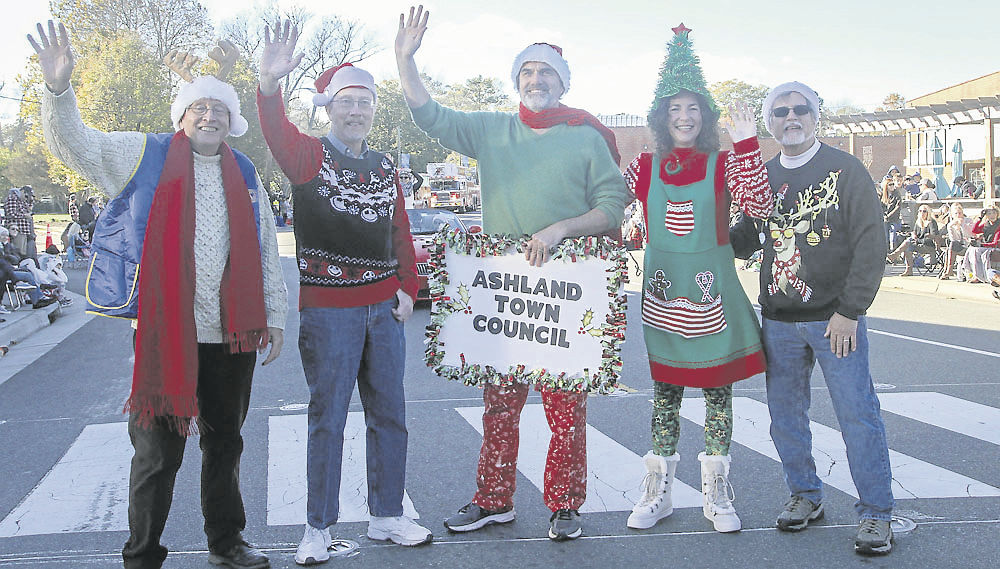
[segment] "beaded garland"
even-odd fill
[[[443,228],[436,236],[429,250],[429,262],[431,273],[428,279],[432,301],[430,322],[425,333],[425,362],[436,374],[449,380],[460,381],[467,385],[481,387],[487,384],[507,386],[517,383],[541,385],[548,388],[574,392],[610,393],[617,388],[622,366],[621,345],[624,341],[627,299],[623,292],[623,284],[628,281],[625,249],[605,237],[583,237],[566,239],[557,246],[550,260],[567,259],[572,262],[593,257],[612,261],[613,267],[609,270],[607,289],[609,300],[609,313],[605,324],[586,323],[589,333],[601,339],[602,355],[600,368],[592,373],[586,369],[580,377],[567,377],[565,371],[554,375],[545,369],[527,370],[524,365],[512,365],[505,371],[487,365],[467,364],[462,356],[460,366],[443,365],[445,345],[439,338],[442,326],[450,314],[468,309],[462,300],[444,296],[445,288],[449,281],[444,259],[446,245],[455,253],[479,257],[503,255],[512,249],[522,254],[530,238],[526,236],[519,239],[506,235],[471,234]]]

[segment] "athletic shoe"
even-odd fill
[[[582,526],[580,520],[580,515],[576,509],[559,509],[553,513],[550,519],[550,528],[548,534],[549,538],[554,541],[564,541],[578,538],[582,533]]]
[[[296,563],[300,565],[311,565],[326,562],[330,557],[328,549],[331,543],[331,537],[329,528],[325,528],[321,530],[310,525],[306,524],[303,537],[297,548],[294,558]]]
[[[372,516],[369,522],[367,536],[374,540],[389,540],[402,546],[415,546],[430,543],[433,537],[430,531],[406,516],[382,517]]]
[[[232,569],[262,569],[270,567],[268,558],[258,550],[254,548],[245,541],[242,541],[223,551],[210,551],[208,561],[215,565],[219,565],[228,567]]]
[[[776,523],[779,530],[791,532],[799,531],[805,529],[809,523],[822,518],[824,513],[822,504],[814,504],[807,499],[799,496],[793,496],[784,504],[784,509],[779,515]]]
[[[466,532],[478,530],[488,525],[512,522],[515,518],[515,513],[512,506],[504,510],[486,510],[473,503],[469,503],[461,508],[457,513],[444,521],[444,525],[450,532]]]
[[[889,521],[869,518],[863,518],[860,523],[859,528],[855,542],[855,552],[862,554],[875,555],[881,555],[888,554],[892,548],[893,535],[890,523]]]

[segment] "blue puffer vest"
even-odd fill
[[[121,192],[109,202],[98,218],[93,236],[91,264],[88,273],[85,292],[89,307],[87,312],[110,317],[137,318],[139,264],[141,259],[146,227],[153,198],[164,164],[173,133],[147,134],[139,163],[134,173]],[[249,158],[234,149],[233,153],[250,193],[255,220],[260,240],[259,202],[255,168]]]

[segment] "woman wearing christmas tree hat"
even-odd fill
[[[734,152],[721,151],[718,125],[720,114],[706,84],[688,34],[692,31],[681,24],[671,39],[647,121],[657,140],[656,154],[643,153],[633,160],[624,177],[643,205],[648,230],[645,257],[642,310],[643,329],[654,386],[654,399],[651,425],[653,448],[643,459],[648,472],[644,485],[644,495],[628,517],[627,526],[645,530],[672,513],[671,489],[678,460],[679,414],[684,386],[702,388],[705,401],[705,450],[700,456],[704,514],[719,532],[739,531],[741,523],[732,504],[734,493],[728,480],[732,431],[732,383],[766,370],[758,321],[735,273],[734,254],[728,238],[730,202],[735,201],[747,215],[763,219],[770,215],[774,203],[757,141],[755,119],[742,102],[730,108],[726,128],[734,142]]]

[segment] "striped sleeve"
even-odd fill
[[[726,153],[725,172],[726,179],[734,202],[740,205],[741,210],[751,217],[765,219],[769,217],[774,206],[774,202],[762,156],[756,136],[736,143],[733,152]]]

